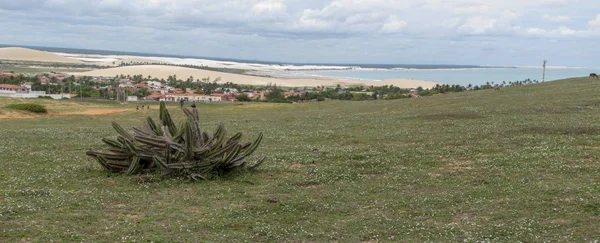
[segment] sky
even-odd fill
[[[595,0],[17,0],[0,0],[0,44],[39,46],[139,52],[304,63],[446,64],[498,65],[527,66],[540,65],[545,58],[551,66],[571,66],[600,67],[600,4]]]

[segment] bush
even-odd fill
[[[38,96],[39,99],[54,99],[50,96]]]
[[[243,102],[247,102],[251,101],[251,100],[247,94],[243,93],[238,95],[237,94],[236,99],[239,101]]]
[[[195,180],[201,179],[206,180],[234,171],[255,168],[263,162],[265,157],[260,158],[256,163],[246,164],[246,157],[251,155],[257,148],[263,137],[261,132],[253,142],[241,142],[242,133],[237,133],[227,139],[227,133],[223,125],[219,125],[212,136],[201,128],[198,119],[198,114],[195,108],[191,111],[186,108],[182,108],[188,119],[178,127],[175,123],[166,108],[165,103],[161,101],[159,111],[160,123],[156,123],[151,117],[147,118],[143,128],[133,127],[134,135],[127,132],[116,122],[111,123],[119,135],[116,139],[103,138],[103,142],[111,148],[106,152],[88,151],[86,154],[96,159],[108,171],[128,174],[151,173],[161,171],[163,175],[185,176]]]
[[[18,110],[22,110],[37,113],[47,113],[47,109],[42,105],[33,103],[18,103],[14,104],[11,104],[6,106],[6,108],[14,109]]]

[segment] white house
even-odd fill
[[[221,96],[211,95],[205,95],[184,93],[180,94],[166,93],[168,94],[153,94],[145,98],[148,99],[164,101],[172,101],[177,102],[181,100],[187,101],[206,102],[218,102],[222,101],[222,97]]]
[[[0,92],[3,93],[29,93],[30,89],[29,89],[26,87],[16,85],[6,84],[0,84]]]

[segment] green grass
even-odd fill
[[[257,153],[267,155],[268,159],[257,172],[205,182],[193,183],[179,179],[162,179],[156,175],[128,176],[107,175],[85,152],[88,148],[102,148],[101,138],[115,135],[109,122],[115,120],[126,126],[141,125],[147,115],[157,116],[157,103],[151,110],[135,111],[135,105],[119,105],[111,103],[77,103],[73,101],[44,101],[50,112],[84,109],[80,107],[127,108],[132,112],[98,116],[71,115],[57,116],[53,115],[30,119],[0,119],[0,165],[0,239],[7,241],[219,241],[403,241],[418,242],[477,241],[530,242],[553,241],[576,242],[600,240],[600,124],[600,84],[586,79],[572,79],[519,87],[388,101],[343,102],[339,101],[298,104],[200,104],[202,126],[213,130],[220,121],[232,132],[243,131],[248,139],[263,130],[265,138]],[[185,116],[173,105],[172,112],[176,120]],[[24,102],[0,98],[0,108],[10,102]]]

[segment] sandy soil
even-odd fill
[[[10,60],[29,61],[44,62],[67,63],[74,63],[72,64],[84,63],[81,61],[73,58],[69,58],[58,55],[53,53],[17,47],[7,47],[3,48],[0,48],[0,60]]]
[[[294,87],[313,86],[334,86],[338,84],[343,86],[354,85],[374,85],[378,86],[383,85],[392,85],[404,88],[415,88],[419,86],[426,88],[434,87],[437,83],[429,81],[406,79],[396,79],[381,81],[383,82],[348,79],[342,79],[322,77],[308,78],[270,78],[235,74],[173,66],[151,65],[145,65],[141,66],[133,66],[103,69],[80,73],[73,73],[73,75],[102,76],[130,75],[137,75],[141,74],[145,77],[149,75],[158,78],[166,79],[171,75],[176,75],[178,79],[186,79],[192,75],[195,79],[200,79],[208,77],[212,80],[218,77],[221,77],[222,82],[231,82],[240,84],[259,85],[276,84],[280,86]]]
[[[0,113],[0,119],[16,119],[29,118],[33,118],[38,117],[38,115],[32,114],[21,113],[15,112],[16,113],[9,112],[11,113]]]
[[[132,109],[91,109],[89,110],[69,112],[50,112],[47,114],[51,116],[72,115],[105,115],[109,114],[120,113],[128,111],[132,111]],[[32,114],[17,112],[11,112],[9,113],[0,113],[0,119],[13,119],[32,118],[36,118],[45,115]]]
[[[93,109],[89,110],[82,111],[68,112],[64,112],[48,113],[51,115],[103,115],[116,113],[120,113],[128,111],[132,111],[132,109]]]
[[[139,63],[160,64],[161,62],[160,61],[151,59],[137,58],[123,58],[125,59],[121,59],[113,61],[99,62],[95,62],[94,64],[101,66],[109,66],[116,67],[122,63],[123,62],[127,64],[134,63],[138,62]],[[165,63],[167,62],[162,62]],[[113,63],[114,61],[114,65]]]

